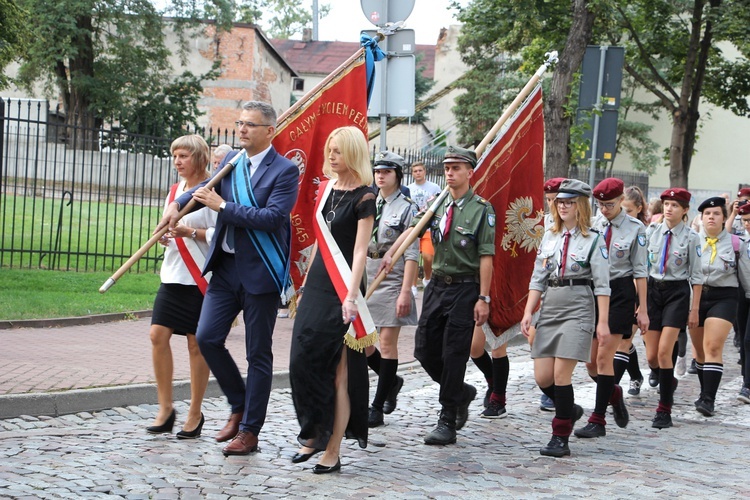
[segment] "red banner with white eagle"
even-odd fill
[[[495,336],[499,336],[522,319],[537,250],[544,233],[543,161],[544,155],[544,131],[543,108],[541,87],[537,86],[506,127],[489,147],[475,170],[473,185],[475,193],[490,201],[496,211],[496,250],[493,260],[493,277],[490,290],[491,304],[488,324]]]
[[[291,258],[292,262],[290,273],[296,289],[300,286],[308,266],[315,239],[313,228],[314,208],[319,186],[323,180],[324,148],[327,137],[334,129],[345,126],[357,126],[367,137],[367,93],[365,59],[364,51],[350,64],[339,69],[337,74],[328,76],[327,83],[315,91],[283,121],[279,123],[273,145],[278,152],[296,163],[299,169],[299,193],[298,200],[291,214]]]

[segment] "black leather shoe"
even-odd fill
[[[401,376],[396,376],[395,382],[393,386],[389,392],[387,397],[383,405],[383,409],[382,413],[386,414],[390,414],[396,409],[397,403],[397,397],[404,384],[404,380]]]
[[[672,427],[673,425],[670,414],[665,412],[657,412],[652,422],[652,427],[660,429]]]
[[[589,422],[585,427],[575,430],[574,433],[575,436],[581,438],[593,438],[606,436],[606,431],[605,426],[597,423]]]
[[[704,398],[700,400],[696,406],[696,410],[703,415],[707,417],[715,416],[714,402],[708,398],[704,396]]]
[[[491,396],[493,392],[493,387],[489,386],[486,391],[485,394],[483,401],[483,407],[485,408],[489,408]]]
[[[324,466],[320,464],[315,465],[312,470],[314,474],[325,474],[335,472],[341,470],[341,463],[339,458],[336,464],[332,466]]]
[[[687,373],[692,374],[697,374],[697,367],[695,358],[693,358],[687,370]]]
[[[658,375],[655,370],[652,369],[650,372],[648,382],[651,387],[655,387],[660,384],[659,383],[659,379]]]
[[[292,458],[292,463],[302,463],[307,461],[313,456],[325,450],[318,449],[314,449],[314,451],[310,453],[303,453],[297,452]]]
[[[615,385],[612,400],[612,407],[614,419],[618,427],[625,428],[629,422],[629,414],[624,400],[622,388],[618,385]]]
[[[171,414],[163,424],[156,426],[151,426],[146,428],[147,432],[152,434],[167,433],[171,433],[176,419],[176,411],[173,409]]]
[[[190,431],[186,431],[182,430],[176,433],[176,437],[179,439],[195,439],[200,437],[202,429],[204,425],[205,421],[204,415],[201,412],[201,419],[198,425],[194,430]]]
[[[428,434],[424,439],[425,444],[430,445],[446,445],[456,443],[456,431],[455,426],[452,426],[447,422],[442,419],[440,419],[435,429]]]
[[[544,447],[540,449],[540,454],[544,456],[549,456],[559,458],[570,454],[570,450],[568,444],[568,438],[566,437],[554,436],[554,434],[548,444]]]
[[[384,419],[383,414],[384,412],[374,407],[370,407],[369,411],[368,422],[368,427],[371,428],[379,427],[384,425]]]
[[[461,404],[457,407],[456,422],[455,430],[459,430],[462,429],[468,420],[469,406],[476,396],[477,392],[476,388],[468,384],[464,384],[463,398]]]

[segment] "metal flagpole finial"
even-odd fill
[[[544,53],[547,59],[545,62],[546,65],[556,64],[559,60],[558,53],[559,52],[555,50]]]
[[[384,36],[388,36],[393,34],[404,27],[404,21],[399,21],[397,22],[391,22],[387,23],[382,27],[377,30],[379,34]]]

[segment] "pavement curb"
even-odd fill
[[[41,393],[9,394],[0,396],[0,419],[16,418],[24,415],[57,417],[62,415],[83,412],[94,412],[112,408],[145,404],[157,404],[156,384],[130,384],[120,386]],[[174,401],[190,400],[190,382],[185,380],[173,382]],[[288,371],[273,372],[272,390],[290,388]],[[215,379],[211,377],[206,391],[205,398],[223,397],[223,393]]]
[[[17,320],[0,320],[0,330],[27,328],[49,328],[64,327],[86,325],[144,318],[152,316],[152,310],[103,314],[75,317],[47,319]]]

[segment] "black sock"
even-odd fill
[[[573,414],[574,398],[573,385],[560,386],[554,385],[555,399],[555,416],[559,419],[571,419]]]
[[[708,362],[703,364],[704,396],[714,402],[723,374],[723,363],[710,363]]]
[[[509,375],[509,360],[507,356],[499,358],[493,358],[492,361],[493,385],[493,393],[499,396],[505,396],[507,388],[507,384]]]
[[[589,372],[589,377],[596,383],[598,380],[598,375],[593,375],[590,373]]]
[[[635,346],[631,344],[629,353],[628,372],[631,379],[639,380],[643,380],[643,376],[641,372],[638,360],[638,355]]]
[[[493,379],[493,375],[492,360],[489,354],[485,351],[481,356],[476,358],[472,357],[471,359],[477,367],[483,374],[485,378],[488,382]]]
[[[629,356],[627,352],[617,351],[614,357],[614,375],[615,383],[619,384],[625,372],[628,368]]]
[[[606,413],[606,409],[614,388],[614,375],[600,375],[598,376],[596,392],[595,405],[594,412],[603,417]]]
[[[556,395],[555,390],[555,386],[554,384],[547,387],[540,387],[541,391],[547,396],[554,402],[555,400]]]
[[[702,395],[704,392],[704,364],[698,363],[696,360],[696,366],[697,374],[699,381],[701,392]]]
[[[673,403],[674,383],[674,368],[660,368],[659,374],[660,390],[660,397],[659,401],[671,408]]]
[[[393,387],[396,381],[398,363],[398,359],[387,359],[383,358],[380,362],[380,372],[375,396],[373,400],[372,406],[382,411],[383,405],[389,393]]]
[[[376,374],[380,375],[381,361],[381,352],[376,348],[372,355],[367,356],[367,363],[370,369],[372,369]]]
[[[674,366],[676,362],[677,356],[678,358],[679,343],[677,342],[675,342],[672,353],[672,365]]]

